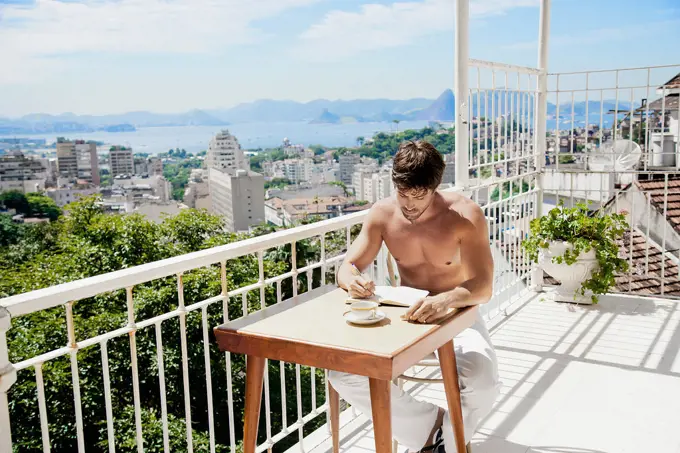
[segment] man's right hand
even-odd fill
[[[364,277],[360,275],[356,275],[348,284],[348,292],[351,298],[368,298],[374,295],[375,287],[375,283],[371,280]]]

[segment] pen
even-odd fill
[[[363,278],[365,278],[363,274],[357,267],[354,263],[350,263],[352,267],[354,270],[354,275],[359,276],[360,276]],[[373,290],[369,290],[372,294],[373,294]],[[366,289],[368,289],[367,287]]]

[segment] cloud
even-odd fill
[[[160,53],[181,54],[216,53],[230,46],[257,41],[265,35],[252,24],[258,20],[276,16],[285,10],[314,3],[320,0],[87,0],[81,2],[46,0],[37,0],[30,4],[0,4],[0,60],[5,68],[0,74],[0,83],[20,80],[49,65],[49,57],[86,52],[107,52],[133,54]]]
[[[320,60],[339,59],[349,57],[363,52],[409,45],[421,37],[444,31],[452,31],[454,26],[455,2],[450,0],[424,0],[422,1],[396,2],[390,5],[376,4],[366,4],[357,12],[334,10],[326,14],[320,22],[311,26],[299,36],[299,44],[294,50],[295,54],[305,59]],[[521,7],[534,7],[538,5],[538,0],[473,0],[470,5],[470,16],[474,18],[504,14],[511,9]]]

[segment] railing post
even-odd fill
[[[454,72],[455,80],[455,156],[455,186],[464,190],[469,187],[469,165],[468,100],[469,89],[468,85],[469,59],[469,32],[468,28],[469,18],[469,0],[456,0],[455,37],[455,68]]]
[[[0,452],[11,452],[12,448],[11,431],[9,409],[7,393],[9,389],[16,381],[16,371],[9,359],[6,338],[6,333],[9,329],[11,324],[11,317],[9,312],[5,307],[0,307]]]
[[[546,154],[547,88],[547,79],[550,24],[550,6],[551,0],[541,0],[540,11],[538,57],[538,68],[541,72],[538,77],[538,93],[536,97],[535,138],[535,167],[537,172],[536,181],[536,202],[534,208],[534,218],[542,217],[543,197],[543,178]],[[531,287],[538,292],[542,289],[543,271],[536,265],[531,273]]]

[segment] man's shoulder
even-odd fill
[[[448,211],[453,215],[465,218],[472,221],[483,218],[483,213],[481,207],[474,201],[460,193],[456,192],[441,192],[443,198],[448,208]]]
[[[370,209],[368,217],[368,221],[373,221],[379,223],[389,220],[394,214],[397,207],[396,200],[392,197],[387,197],[376,202]]]

